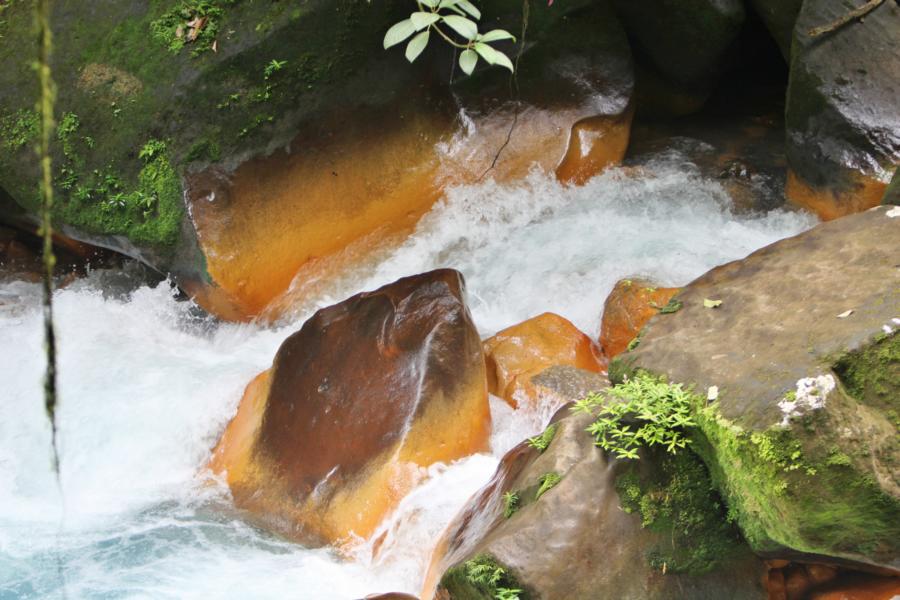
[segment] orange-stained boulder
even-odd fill
[[[807,598],[811,600],[891,600],[900,595],[900,577],[885,577],[863,574],[854,574],[839,578],[836,582],[817,588],[811,592]]]
[[[359,294],[318,312],[281,345],[271,369],[251,382],[237,412],[215,449],[210,468],[226,477],[236,504],[267,527],[309,544],[334,543],[355,534],[366,538],[419,479],[421,468],[436,462],[451,461],[488,448],[490,420],[481,343],[465,303],[462,275],[452,270],[439,270],[399,280],[376,291]]]
[[[649,281],[638,279],[623,279],[618,282],[605,302],[600,333],[600,345],[605,355],[610,359],[625,351],[647,321],[666,305],[680,289],[659,287]]]
[[[503,330],[484,342],[484,350],[486,359],[488,388],[492,394],[499,396],[516,409],[521,402],[536,402],[539,393],[530,379],[549,367],[561,365],[570,366],[594,372],[605,371],[607,362],[599,348],[591,339],[563,317],[552,313],[544,313],[538,316]]]

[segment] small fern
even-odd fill
[[[514,515],[519,509],[520,498],[518,494],[519,493],[507,491],[503,496],[504,508],[504,516],[507,520]]]
[[[558,429],[558,424],[554,423],[547,427],[540,435],[528,438],[527,443],[528,445],[542,453],[547,449],[553,440]]]
[[[558,473],[554,472],[549,472],[539,477],[539,488],[536,493],[535,500],[537,500],[548,491],[557,485],[562,479]]]

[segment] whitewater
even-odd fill
[[[306,298],[276,325],[219,323],[204,316],[165,282],[155,286],[130,284],[126,275],[99,270],[56,293],[60,401],[58,412],[62,496],[50,467],[50,432],[42,402],[43,353],[39,285],[18,281],[0,283],[0,599],[64,598],[107,599],[281,598],[350,600],[381,591],[418,592],[435,542],[450,519],[493,473],[502,454],[520,440],[541,430],[552,406],[534,414],[515,413],[494,399],[492,452],[433,467],[370,540],[355,540],[338,550],[303,548],[246,525],[233,507],[226,488],[203,469],[213,445],[236,409],[246,383],[270,365],[278,346],[316,309],[405,276],[440,267],[459,268],[467,280],[470,309],[483,337],[548,310],[563,315],[592,336],[597,335],[604,300],[618,279],[644,275],[666,286],[683,285],[709,269],[815,225],[813,216],[781,209],[763,213],[737,212],[720,181],[703,176],[684,156],[665,152],[636,169],[610,169],[581,187],[567,187],[539,171],[511,184],[485,183],[450,187],[405,242],[335,276],[316,298]]]

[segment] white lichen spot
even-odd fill
[[[796,390],[792,397],[786,397],[777,404],[783,413],[782,426],[788,426],[791,418],[800,416],[806,412],[823,408],[827,397],[837,386],[833,375],[827,374],[814,377],[809,377],[798,380],[796,384]]]
[[[900,206],[897,206],[887,211],[886,216],[890,218],[893,218],[900,217]]]
[[[894,330],[893,329],[890,325],[884,324],[886,325],[883,325],[882,329],[885,334],[892,334]]]
[[[718,398],[719,390],[718,386],[711,386],[708,388],[707,401],[714,401]]]

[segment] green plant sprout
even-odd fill
[[[511,518],[519,509],[520,498],[518,493],[508,491],[503,494],[504,512],[504,517],[507,519]]]
[[[586,430],[594,437],[598,446],[620,458],[637,459],[640,447],[660,445],[673,454],[690,444],[690,440],[685,434],[685,429],[696,426],[692,411],[694,397],[679,384],[675,385],[664,382],[645,374],[639,374],[634,378],[599,393],[593,393],[576,403],[572,410],[593,414],[598,409],[595,420]]]
[[[559,425],[555,423],[547,427],[540,435],[528,438],[526,444],[542,453],[549,447],[555,436]]]
[[[477,21],[481,18],[481,11],[468,0],[416,0],[418,11],[411,13],[410,17],[395,24],[388,30],[384,38],[383,45],[387,49],[404,41],[413,36],[406,46],[405,56],[409,62],[414,62],[428,45],[432,31],[441,37],[445,42],[462,51],[458,59],[460,68],[469,76],[474,70],[479,58],[491,65],[499,65],[514,73],[515,68],[508,56],[492,47],[491,43],[506,40],[515,41],[515,37],[507,31],[500,29],[494,29],[483,34],[479,32]]]
[[[543,495],[558,484],[562,478],[557,472],[547,472],[539,478],[539,488],[536,493],[535,500],[538,500]]]

